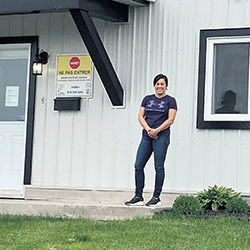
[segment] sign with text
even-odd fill
[[[57,60],[57,84],[56,93],[57,97],[75,97],[92,98],[92,87],[93,89],[92,78],[93,71],[92,68],[92,61],[89,55],[58,55]]]
[[[19,86],[6,86],[5,103],[5,107],[18,107],[19,93]]]

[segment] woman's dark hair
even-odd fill
[[[164,78],[163,79],[165,80],[167,88],[168,86],[168,80],[167,76],[162,74],[157,74],[159,75],[156,75],[153,81],[153,85],[155,86],[155,85],[159,80],[160,79]]]

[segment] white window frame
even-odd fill
[[[204,121],[250,121],[250,68],[248,74],[248,87],[249,85],[248,92],[248,114],[212,114],[211,109],[212,111],[213,88],[214,61],[214,53],[215,45],[219,44],[244,43],[250,43],[250,36],[230,36],[226,37],[211,37],[207,38],[206,63],[205,87],[204,114]],[[249,60],[250,62],[250,57]]]

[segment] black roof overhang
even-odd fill
[[[40,1],[21,0],[12,0],[10,1],[0,0],[1,7],[0,11],[0,15],[21,14],[67,11],[69,10],[80,34],[91,57],[113,106],[124,106],[124,91],[107,53],[92,20],[92,16],[106,20],[116,22],[128,22],[129,18],[129,5],[123,3],[119,3],[111,0],[47,0]],[[131,0],[141,4],[143,3],[148,4],[148,2],[141,0]]]
[[[128,22],[128,13],[129,5],[127,4],[117,2],[110,0],[46,0],[40,1],[34,0],[36,1],[24,0],[14,0],[8,1],[4,0],[0,0],[0,15],[21,14],[37,13],[46,12],[51,12],[66,11],[70,9],[81,9],[89,12],[92,16],[104,19],[109,21],[116,22]],[[138,0],[134,0],[132,1],[137,2]],[[140,0],[146,2],[144,0]]]

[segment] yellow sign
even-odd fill
[[[92,97],[92,73],[93,69],[92,65],[92,61],[89,55],[58,55],[57,62],[57,96],[67,96],[71,97],[73,96],[88,97]]]

